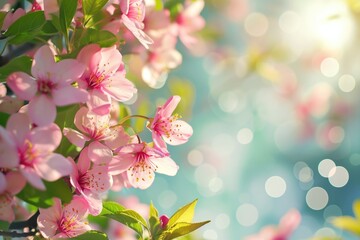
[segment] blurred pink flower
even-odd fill
[[[165,142],[171,145],[177,145],[185,143],[193,135],[193,130],[191,126],[187,123],[179,119],[179,114],[172,115],[174,111],[181,99],[179,96],[171,96],[163,106],[158,107],[154,118],[150,121],[149,128],[152,132],[152,137],[155,145],[162,149],[166,149],[166,145]]]
[[[246,240],[285,240],[289,239],[294,230],[297,228],[300,223],[301,219],[301,215],[300,214],[297,210],[293,209],[288,212],[282,217],[278,226],[278,227],[269,226],[262,229],[257,235],[253,235],[246,238]]]
[[[88,98],[88,93],[82,89],[76,88],[71,85],[71,83],[78,79],[82,74],[85,67],[74,59],[67,59],[59,62],[55,62],[52,50],[48,46],[44,46],[37,50],[35,54],[31,71],[33,77],[23,72],[16,72],[11,74],[7,79],[7,84],[17,96],[21,99],[29,101],[29,110],[28,112],[32,122],[39,126],[44,126],[54,122],[56,115],[56,106],[63,106],[78,103],[86,102]]]
[[[1,191],[0,192],[0,220],[9,222],[13,222],[15,220],[15,216],[14,212],[13,207],[15,207],[16,203],[14,196],[21,191],[24,186],[25,186],[26,182],[22,175],[18,172],[8,172],[3,179],[0,177],[1,182],[6,184],[5,188]]]
[[[44,237],[53,239],[62,238],[70,238],[75,237],[84,233],[92,229],[86,221],[88,214],[88,206],[86,200],[82,197],[78,196],[74,196],[71,202],[63,207],[62,207],[59,199],[55,198],[54,201],[54,205],[46,209],[39,208],[40,214],[37,221],[39,230]]]
[[[104,115],[110,113],[111,99],[122,102],[130,99],[137,91],[133,83],[125,78],[125,71],[121,53],[117,50],[115,46],[108,48],[101,48],[95,44],[90,44],[83,48],[77,57],[78,61],[86,65],[86,70],[78,81],[81,88],[89,90],[90,98],[87,104],[90,110],[98,114]]]
[[[60,144],[62,136],[61,131],[57,125],[52,123],[44,127],[39,127],[31,128],[31,124],[27,115],[22,113],[12,114],[7,123],[6,129],[10,133],[13,140],[11,141],[0,127],[1,136],[3,140],[0,144],[0,149],[4,149],[8,146],[6,157],[7,162],[16,165],[18,162],[18,167],[21,173],[31,185],[41,190],[45,190],[45,186],[41,179],[44,179],[48,181],[54,181],[64,176],[69,175],[72,171],[72,166],[68,159],[57,153],[52,153]]]
[[[4,19],[3,24],[1,28],[1,30],[7,30],[12,23],[13,23],[22,16],[26,14],[26,11],[24,9],[20,8],[19,8],[15,10],[16,11],[12,13],[11,11],[7,13]]]

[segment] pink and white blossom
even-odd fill
[[[85,67],[80,63],[73,59],[67,59],[55,63],[54,54],[48,46],[42,46],[35,54],[31,70],[32,76],[29,75],[23,72],[16,72],[11,74],[7,79],[7,84],[11,89],[20,99],[29,101],[29,115],[32,122],[39,126],[44,126],[54,122],[56,115],[56,106],[63,106],[78,103],[86,102],[88,98],[88,94],[85,90],[73,87],[71,84],[79,78],[83,74]]]
[[[136,188],[145,189],[149,187],[153,183],[155,176],[155,172],[167,175],[172,176],[176,175],[179,167],[168,155],[164,155],[162,151],[158,150],[159,149],[149,147],[146,143],[140,143],[138,144],[130,144],[120,148],[117,153],[113,158],[109,165],[109,170],[110,174],[116,175],[126,171],[128,179],[131,185]]]
[[[108,148],[101,144],[97,142],[93,142],[87,147],[82,150],[79,157],[78,162],[73,164],[73,171],[70,177],[70,181],[72,185],[77,193],[81,194],[88,203],[89,207],[89,212],[93,215],[97,215],[101,212],[102,208],[102,195],[108,191],[111,187],[113,181],[111,176],[108,172],[108,168],[107,163],[111,162],[112,156],[112,151]]]
[[[69,175],[72,171],[72,165],[65,157],[60,154],[52,152],[59,146],[62,136],[61,131],[57,125],[53,123],[43,127],[37,127],[33,128],[27,115],[23,113],[12,114],[7,123],[6,130],[11,134],[11,140],[4,131],[4,130],[0,128],[1,138],[0,149],[5,149],[6,146],[9,147],[6,154],[8,163],[15,166],[16,164],[20,172],[31,185],[41,190],[45,190],[45,186],[41,179],[49,181],[54,181],[64,176]]]
[[[166,149],[166,143],[173,145],[177,145],[185,143],[193,135],[193,130],[191,126],[187,123],[179,119],[179,114],[172,115],[174,111],[181,99],[179,96],[174,96],[169,98],[163,106],[158,107],[154,118],[150,121],[149,128],[152,132],[152,137],[155,145],[162,149]]]
[[[37,221],[39,230],[42,235],[46,238],[56,239],[61,238],[70,238],[75,237],[84,233],[92,229],[86,221],[88,214],[88,208],[87,201],[83,197],[79,196],[74,196],[71,202],[62,207],[61,202],[58,198],[54,198],[54,205],[46,209],[39,208],[40,214]]]
[[[90,94],[90,98],[87,104],[90,110],[98,114],[104,115],[110,113],[111,99],[122,102],[130,99],[137,91],[133,83],[125,78],[125,70],[121,53],[117,50],[115,46],[108,48],[101,48],[95,44],[90,44],[83,48],[77,57],[78,61],[82,63],[86,66],[86,69],[81,77],[78,81],[80,87],[88,90]]]

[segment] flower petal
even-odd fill
[[[8,76],[7,81],[7,83],[10,88],[15,94],[17,96],[21,99],[24,100],[31,100],[35,95],[37,91],[37,85],[36,81],[27,74],[22,72],[15,72]]]
[[[0,173],[0,196],[5,191],[8,185],[7,181],[4,174],[1,172]]]
[[[29,118],[27,114],[21,113],[18,113],[11,115],[7,122],[6,129],[13,134],[17,143],[17,145],[22,145],[25,140],[26,135],[30,132],[31,128],[31,123]]]
[[[54,55],[52,51],[48,45],[44,45],[36,51],[33,62],[31,72],[32,76],[33,76],[38,79],[47,78],[49,74],[49,73],[53,72],[55,64]]]
[[[70,175],[72,171],[72,165],[70,161],[68,159],[61,155],[56,153],[52,153],[49,157],[42,159],[42,161],[34,165],[34,167],[39,176],[44,179],[48,181],[53,181],[57,180],[62,177]]]
[[[40,215],[39,216],[37,220],[38,227],[41,233],[45,238],[49,238],[53,237],[56,233],[58,229],[58,222],[61,218],[62,213],[62,209],[60,200],[58,198],[54,198],[54,204],[50,207],[45,209],[39,208]]]
[[[90,157],[89,159],[88,152],[88,147],[85,147],[80,153],[79,158],[77,164],[78,171],[82,174],[86,173],[90,168],[91,164]]]
[[[14,221],[15,219],[15,215],[12,207],[13,201],[12,197],[10,200],[8,194],[4,193],[6,194],[0,194],[0,220],[9,222],[10,223]]]
[[[76,81],[81,77],[85,70],[85,65],[74,59],[66,59],[56,63],[54,67],[54,77],[59,84],[64,83],[70,84],[71,83]]]
[[[155,166],[156,170],[154,170],[158,173],[164,174],[170,176],[175,176],[179,168],[179,166],[169,157],[166,157],[162,158],[152,158],[151,161],[156,167]]]
[[[0,168],[8,168],[10,169],[18,166],[19,162],[19,158],[17,149],[15,143],[8,132],[1,126],[0,127]]]
[[[42,94],[43,95],[36,96],[30,101],[29,106],[29,115],[33,123],[34,123],[38,126],[44,126],[54,122],[54,121],[56,117],[56,107],[54,103],[51,98],[46,95]]]
[[[81,133],[73,129],[68,128],[64,128],[63,131],[64,136],[68,139],[70,143],[71,143],[78,147],[83,148],[86,142],[90,140],[91,139]]]
[[[175,96],[170,97],[163,106],[162,109],[162,116],[165,117],[170,117],[176,108],[181,99],[180,96],[175,95]]]
[[[124,24],[130,31],[139,41],[146,49],[150,49],[148,45],[153,43],[153,40],[143,31],[136,26],[134,22],[129,19],[125,14],[122,14],[121,19]]]
[[[132,98],[133,96],[137,91],[133,83],[126,79],[121,72],[116,72],[114,75],[103,81],[103,90],[114,98],[115,100],[123,102],[128,100]]]
[[[89,144],[88,149],[88,155],[92,162],[97,165],[106,164],[110,162],[112,158],[112,152],[109,148],[102,144],[96,141]]]
[[[32,130],[29,135],[28,134],[29,139],[33,145],[33,148],[38,152],[42,154],[46,154],[55,150],[59,145],[61,141],[62,136],[60,128],[55,124],[53,123],[44,127],[37,127]]]
[[[6,187],[7,192],[8,192],[14,195],[18,193],[25,187],[26,181],[24,177],[22,176],[20,172],[17,172],[13,171],[6,174],[7,188]]]
[[[70,85],[62,88],[54,89],[52,92],[52,97],[55,104],[55,105],[59,106],[63,106],[72,104],[77,103],[84,103],[88,100],[89,96],[88,92],[84,89],[76,88]]]
[[[87,103],[88,106],[90,111],[94,112],[96,114],[101,115],[105,115],[110,113],[111,104],[111,100],[109,96],[100,91],[96,90],[94,90],[90,92],[90,97],[88,102]]]
[[[130,136],[127,134],[122,126],[116,126],[118,127],[113,127],[111,128],[108,136],[110,136],[104,140],[105,144],[110,148],[113,150],[114,150],[129,143],[130,139]]]
[[[169,144],[172,145],[179,145],[184,143],[188,141],[188,139],[192,136],[193,132],[193,130],[191,126],[187,123],[185,121],[179,120],[175,120],[177,121],[172,122],[172,131],[169,136],[163,135],[164,141]]]
[[[125,154],[121,153],[118,155],[113,157],[110,163],[109,164],[109,168],[108,170],[111,175],[116,175],[126,171],[127,170],[134,164],[135,159],[133,155],[131,154]]]
[[[29,183],[36,188],[37,188],[40,190],[46,190],[46,188],[40,177],[39,177],[37,173],[33,168],[29,167],[28,167],[21,165],[19,169],[22,174]]]
[[[152,171],[134,171],[128,170],[127,173],[128,179],[131,185],[135,188],[146,189],[149,187],[150,187],[154,180],[155,176],[154,172]]]
[[[65,206],[63,210],[64,216],[70,219],[71,218],[75,218],[76,220],[81,221],[87,217],[88,213],[88,206],[89,208],[87,201],[81,196],[74,196],[71,202]]]

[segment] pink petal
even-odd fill
[[[89,96],[88,92],[85,90],[78,88],[76,88],[70,85],[62,88],[54,89],[52,92],[52,97],[55,104],[55,105],[59,106],[63,106],[72,104],[77,103],[84,103],[88,100]]]
[[[40,190],[45,190],[46,188],[40,177],[38,175],[36,171],[32,168],[21,165],[19,169],[22,174],[29,183],[36,188],[37,188]]]
[[[40,214],[37,220],[38,227],[41,233],[45,238],[49,238],[53,237],[56,233],[58,229],[58,222],[61,218],[62,213],[62,209],[60,200],[58,198],[54,198],[54,204],[49,208],[45,209],[39,208]]]
[[[135,159],[133,155],[131,154],[125,154],[121,153],[118,155],[113,157],[110,163],[109,164],[109,168],[108,170],[110,175],[116,175],[126,171],[127,170],[134,164]]]
[[[73,144],[78,147],[83,148],[86,142],[90,140],[91,139],[81,133],[75,130],[68,128],[64,128],[63,131],[64,136]]]
[[[49,156],[45,158],[41,161],[34,165],[34,167],[39,176],[44,179],[48,181],[53,181],[57,180],[62,177],[70,175],[72,171],[72,165],[70,161],[68,159],[61,155],[56,153],[54,153]]]
[[[89,144],[88,149],[88,155],[92,162],[97,165],[106,164],[110,162],[112,158],[112,151],[107,147],[100,143],[96,141]]]
[[[298,227],[301,221],[301,215],[296,209],[292,209],[281,218],[279,225],[279,232],[284,236],[289,237],[294,230]]]
[[[0,127],[0,168],[9,168],[9,169],[17,167],[19,163],[19,158],[17,149],[14,140],[11,138],[9,133],[1,126]]]
[[[16,172],[12,171],[6,174],[7,187],[6,191],[14,195],[18,193],[25,187],[26,181],[25,179],[20,172]]]
[[[121,17],[122,20],[124,24],[130,31],[139,41],[146,49],[150,49],[148,45],[153,43],[153,40],[143,31],[136,26],[134,22],[129,19],[124,13]]]
[[[122,13],[124,14],[128,14],[130,2],[130,0],[120,0],[120,8]]]
[[[155,145],[156,146],[161,149],[166,149],[167,147],[165,142],[161,135],[160,135],[154,131],[152,133],[152,138]]]
[[[84,195],[83,195],[85,199],[88,203],[89,207],[89,213],[94,216],[96,216],[100,214],[102,210],[102,200],[100,196],[95,195],[91,193],[84,193]]]
[[[125,145],[130,142],[130,136],[127,134],[122,126],[118,126],[110,129],[109,137],[106,139],[104,141],[107,146],[113,150],[115,150],[115,149]]]
[[[155,176],[154,172],[152,171],[132,171],[128,170],[127,173],[128,179],[130,183],[133,187],[142,189],[146,189],[149,187],[150,187],[154,180]]]
[[[52,51],[48,45],[45,45],[40,48],[37,51],[34,56],[34,58],[31,71],[32,76],[33,76],[38,79],[42,79],[47,78],[50,72],[54,72],[55,68],[54,70],[55,64],[54,55]]]
[[[77,164],[78,171],[82,174],[86,173],[90,168],[91,164],[90,157],[89,159],[88,152],[89,148],[87,147],[86,147],[80,152],[79,158]]]
[[[112,178],[108,173],[108,167],[106,166],[95,166],[85,174],[91,177],[90,178],[90,186],[89,190],[94,193],[103,193],[107,191],[111,188],[112,184]]]
[[[31,128],[31,123],[29,118],[27,114],[21,113],[17,113],[12,115],[11,115],[9,119],[8,120],[7,125],[6,127],[8,131],[12,133],[15,138],[17,145],[23,144],[25,140],[26,135],[30,132]]]
[[[90,111],[94,112],[95,114],[104,115],[109,114],[110,112],[111,105],[111,101],[110,97],[102,92],[97,90],[94,90],[88,93],[90,93],[90,98],[88,102],[87,103],[88,106]]]
[[[19,99],[19,98],[12,96],[4,96],[0,101],[0,112],[8,113],[9,114],[13,114],[18,112],[20,108],[24,105],[24,101]]]
[[[35,150],[41,154],[47,154],[50,152],[54,151],[59,145],[61,141],[62,136],[60,128],[55,124],[53,123],[44,127],[37,127],[32,130],[28,136],[31,141]]]
[[[35,95],[37,91],[37,85],[36,81],[27,74],[22,72],[15,72],[8,76],[7,81],[7,83],[10,88],[15,94],[17,96],[21,99],[24,100],[31,100]]]
[[[9,199],[9,197],[6,193],[4,194],[0,194],[0,220],[9,222],[10,223],[14,221],[15,219],[15,215],[12,207],[13,201],[13,199]]]
[[[29,115],[33,123],[34,123],[38,126],[44,126],[54,122],[54,121],[56,117],[56,107],[53,101],[47,95],[41,94],[43,95],[36,96],[30,101],[29,106]]]
[[[123,63],[121,53],[117,50],[115,45],[112,47],[106,48],[102,48],[101,51],[101,57],[100,61],[98,65],[98,72],[100,72],[106,75],[107,76],[112,76],[119,68]]]
[[[152,158],[151,161],[156,167],[156,172],[159,173],[171,176],[175,176],[179,168],[179,167],[172,159],[168,157],[163,157],[165,158]]]
[[[163,136],[165,142],[171,145],[179,145],[184,143],[188,141],[188,139],[192,136],[193,132],[193,130],[191,126],[187,123],[181,120],[177,120],[172,123],[173,132],[169,135],[171,136],[168,137],[164,135]]]
[[[175,96],[177,95],[170,97],[163,106],[162,109],[162,116],[165,117],[170,117],[176,108],[181,99],[180,96]]]
[[[75,195],[70,203],[65,206],[63,210],[64,216],[66,216],[68,218],[74,218],[78,221],[81,221],[87,217],[88,213],[88,207],[89,207],[87,202],[84,198],[84,197]]]
[[[81,49],[81,50],[78,55],[77,58],[78,61],[86,66],[86,69],[82,77],[84,77],[88,76],[92,73],[95,73],[97,69],[101,56],[100,52],[101,48],[96,44],[90,44]]]
[[[81,77],[85,70],[85,65],[74,59],[66,59],[56,63],[54,69],[54,77],[59,84],[64,83],[70,84],[71,83],[76,81]]]
[[[103,81],[103,88],[105,92],[112,96],[115,100],[123,102],[128,100],[132,98],[133,96],[137,91],[133,83],[128,80],[124,77],[122,73],[118,72],[117,71],[114,75]]]
[[[81,107],[77,112],[75,115],[74,119],[74,123],[78,130],[79,130],[84,133],[85,131],[84,127],[83,129],[84,121],[86,119],[87,119],[88,108],[84,107]]]

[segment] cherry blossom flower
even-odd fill
[[[15,220],[15,216],[13,208],[16,204],[16,202],[14,196],[21,191],[24,186],[25,186],[26,182],[25,180],[19,172],[15,172],[11,171],[13,172],[8,172],[3,179],[0,178],[2,181],[5,180],[6,186],[1,192],[0,190],[0,220],[9,222],[13,222]]]
[[[20,99],[29,101],[29,115],[33,123],[39,126],[44,126],[54,122],[56,115],[56,106],[63,106],[78,103],[86,102],[88,98],[88,93],[82,89],[76,88],[71,85],[71,83],[79,78],[83,73],[85,67],[74,59],[67,59],[56,63],[54,59],[54,54],[48,46],[44,46],[37,50],[35,54],[31,71],[33,77],[23,72],[16,72],[11,74],[7,79],[7,84]]]
[[[82,148],[87,141],[104,141],[105,144],[112,149],[115,149],[126,144],[130,138],[125,132],[122,126],[110,127],[111,115],[98,115],[88,111],[90,110],[85,107],[81,107],[75,115],[74,120],[75,125],[79,131],[73,130],[75,129],[65,128],[63,130],[64,136],[67,137],[70,142],[75,145]]]
[[[185,143],[192,136],[193,130],[191,126],[187,123],[179,119],[178,114],[172,115],[179,102],[182,99],[178,96],[174,96],[169,98],[165,104],[157,109],[155,116],[150,122],[149,129],[152,130],[152,137],[155,145],[162,149],[166,149],[166,145],[165,142],[171,145],[177,145]]]
[[[122,13],[121,18],[121,19],[124,24],[133,34],[140,42],[145,48],[149,48],[149,46],[148,45],[153,43],[153,40],[143,31],[144,27],[143,21],[145,17],[145,5],[144,0],[120,0],[120,8]]]
[[[83,48],[77,57],[80,62],[86,65],[86,69],[78,82],[80,87],[88,90],[90,94],[90,98],[87,104],[90,110],[98,114],[104,115],[110,113],[111,99],[122,102],[130,99],[137,90],[131,82],[125,78],[125,71],[121,53],[117,50],[115,46],[108,48],[101,48],[95,44],[90,44]]]
[[[253,235],[246,238],[246,240],[285,240],[289,239],[294,230],[297,228],[300,223],[301,219],[301,215],[300,214],[297,210],[293,209],[284,215],[281,219],[278,227],[269,226],[262,229],[257,235]]]
[[[168,155],[164,155],[162,151],[158,150],[159,149],[149,147],[146,143],[141,143],[137,144],[130,144],[120,148],[117,153],[113,158],[109,165],[109,173],[115,175],[120,173],[126,171],[128,179],[131,185],[136,188],[145,189],[149,187],[153,183],[155,175],[155,172],[172,176],[176,175],[179,167]]]
[[[86,221],[88,214],[88,208],[87,201],[82,197],[78,196],[74,196],[71,202],[63,207],[61,205],[61,201],[57,198],[54,199],[54,205],[46,209],[39,208],[40,214],[37,221],[39,230],[42,235],[46,238],[56,239],[61,238],[68,238],[75,237],[84,233],[92,229]]]
[[[45,190],[45,186],[41,179],[44,179],[48,181],[54,181],[64,176],[69,175],[72,171],[72,165],[67,159],[60,154],[52,152],[59,146],[62,136],[61,131],[57,125],[52,123],[44,127],[39,127],[31,128],[31,124],[27,115],[23,113],[12,114],[7,123],[6,130],[11,134],[12,142],[0,127],[0,133],[2,140],[0,143],[0,149],[5,149],[9,147],[6,152],[6,162],[16,165],[18,162],[18,169],[28,182],[35,187],[41,190]]]
[[[102,208],[102,195],[110,189],[112,185],[112,178],[108,171],[108,167],[106,163],[110,162],[112,158],[112,151],[103,145],[97,142],[93,142],[87,147],[82,150],[79,157],[77,164],[74,163],[73,171],[70,177],[70,182],[77,192],[81,194],[88,203],[89,207],[89,212],[93,215],[97,215],[101,212]],[[96,163],[91,166],[91,162]]]
[[[179,36],[179,37],[182,42],[186,47],[191,49],[193,44],[195,44],[197,40],[192,34],[202,29],[205,25],[205,20],[201,17],[200,13],[204,7],[204,1],[202,0],[193,1],[187,0],[185,3],[184,10],[180,12],[176,18],[176,23],[174,24],[174,28],[175,34]]]

